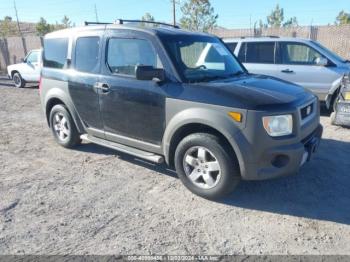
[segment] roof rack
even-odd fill
[[[84,21],[84,25],[86,26],[91,25],[104,25],[111,24],[113,23],[101,22],[94,22]]]
[[[271,35],[262,35],[260,36],[244,36],[240,37],[241,39],[250,38],[261,38],[265,37],[270,38],[281,38],[279,36]]]
[[[177,28],[178,30],[179,26],[166,23],[152,21],[136,20],[129,20],[121,19],[117,19],[115,22],[115,24],[124,24],[124,22],[129,23],[144,23],[160,25],[176,28]]]

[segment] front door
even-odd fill
[[[333,83],[339,79],[339,74],[335,71],[335,67],[330,65],[326,66],[317,65],[317,60],[325,57],[316,50],[309,46],[303,43],[291,42],[280,42],[279,45],[280,54],[279,61],[277,66],[279,74],[278,77],[282,79],[302,86],[312,91],[318,95],[321,100],[324,100]]]
[[[41,53],[39,50],[34,50],[36,51],[31,51],[24,60],[21,71],[22,75],[22,76],[26,81],[31,82],[38,82],[40,77],[40,73]]]
[[[137,80],[135,76],[135,69],[137,65],[148,65],[157,68],[164,68],[153,42],[145,34],[144,37],[140,37],[140,32],[135,35],[131,32],[123,32],[111,31],[106,37],[104,52],[104,56],[106,60],[102,67],[102,76],[100,82],[100,108],[103,119],[105,134],[107,139],[112,141],[129,145],[135,145],[135,141],[157,145],[160,145],[165,127],[165,93],[163,87],[153,81],[147,81]]]

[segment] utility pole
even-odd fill
[[[94,6],[95,16],[96,22],[99,22],[97,10],[96,3]]]
[[[20,26],[18,15],[16,4],[15,0],[14,1],[14,8],[16,17],[18,30],[21,37],[23,38],[22,32]]]
[[[176,0],[172,0],[173,8],[173,25],[176,26]]]
[[[22,40],[23,49],[24,53],[24,57],[26,55],[28,51],[27,48],[25,38],[23,36],[20,26],[18,15],[18,13],[15,0],[14,1],[14,7],[17,23],[18,30]]]

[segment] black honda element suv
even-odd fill
[[[317,97],[302,87],[268,76],[250,74],[226,47],[220,39],[212,35],[185,31],[169,25],[155,22],[151,23],[123,20],[112,24],[88,23],[83,27],[67,29],[47,34],[44,40],[44,53],[42,75],[40,83],[41,103],[54,137],[60,145],[70,148],[85,140],[156,163],[166,162],[169,166],[174,167],[183,184],[194,193],[209,199],[215,199],[232,191],[241,179],[250,180],[262,180],[296,173],[317,149],[322,133],[322,127],[319,121],[319,103]]]

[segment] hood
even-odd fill
[[[193,84],[187,84],[183,91],[184,95],[183,99],[224,106],[248,109],[253,110],[262,110],[276,108],[286,108],[286,106],[295,106],[300,104],[315,97],[311,92],[300,86],[275,78],[267,76],[249,74],[243,76],[220,81],[214,81],[205,83]]]
[[[8,71],[9,70],[13,70],[12,69],[16,68],[22,64],[24,63],[15,63],[17,64],[12,64],[7,66]]]

